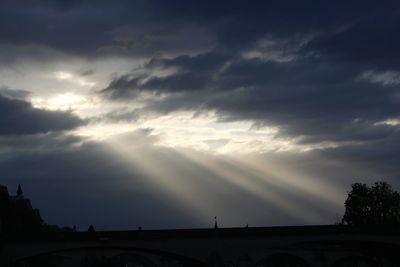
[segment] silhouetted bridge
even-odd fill
[[[400,266],[400,228],[356,228],[341,226],[300,226],[296,227],[229,228],[212,229],[156,230],[62,233],[43,234],[39,236],[14,235],[2,236],[0,252],[0,266],[149,266],[330,266]]]

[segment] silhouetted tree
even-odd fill
[[[345,202],[345,213],[342,220],[342,223],[355,226],[370,225],[400,225],[400,194],[397,192],[392,190],[392,187],[387,182],[376,182],[373,186],[369,187],[365,184],[357,183],[352,184],[352,188]]]

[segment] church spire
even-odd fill
[[[18,186],[17,193],[17,197],[23,197],[23,194],[22,189],[20,183]]]

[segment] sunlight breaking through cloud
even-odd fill
[[[114,138],[110,137],[106,142],[109,152],[126,163],[134,170],[141,173],[146,182],[170,197],[175,199],[174,202],[186,213],[205,223],[216,214],[228,222],[241,221],[246,218],[245,214],[252,204],[254,208],[264,205],[266,209],[280,210],[281,213],[294,218],[305,223],[309,223],[327,220],[318,212],[322,209],[325,214],[342,206],[341,191],[336,189],[336,185],[318,181],[318,177],[312,177],[299,170],[289,170],[282,164],[272,157],[263,159],[262,155],[249,157],[240,154],[232,155],[211,155],[191,149],[177,148],[171,149],[151,146],[158,142],[158,136],[151,136],[149,131],[141,131],[126,133]],[[232,202],[244,195],[253,200],[232,206]],[[270,223],[274,224],[274,219],[269,217]],[[250,216],[248,220],[254,220]]]
[[[73,178],[79,191],[82,184],[99,186],[92,193],[94,203],[105,206],[107,201],[96,195],[99,187],[116,199],[115,207],[140,199],[164,214],[176,209],[178,213],[208,226],[216,214],[230,224],[245,225],[247,217],[259,224],[306,223],[333,222],[332,214],[341,211],[346,190],[352,182],[363,182],[381,178],[392,182],[394,187],[400,186],[399,170],[400,122],[398,4],[358,1],[352,4],[345,1],[313,2],[286,1],[266,2],[167,1],[142,1],[35,1],[34,5],[21,1],[1,1],[0,16],[0,130],[1,169],[10,183],[29,183],[34,187],[59,184],[65,191],[61,203],[69,203],[77,194],[67,186]],[[148,186],[138,198],[131,197],[132,189],[123,197],[109,188],[115,185],[121,190],[135,186],[136,181]],[[44,196],[42,203],[51,214],[50,197]],[[157,209],[161,202],[170,207]],[[135,207],[138,214],[142,213],[140,205]],[[68,216],[59,211],[59,218]],[[77,204],[78,213],[85,214]]]

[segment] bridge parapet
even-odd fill
[[[308,264],[305,266],[334,266],[335,262],[363,260],[367,262],[378,262],[384,266],[398,266],[397,253],[400,247],[400,229],[356,228],[341,226],[304,226],[301,227],[228,228],[208,229],[166,230],[116,231],[106,232],[52,233],[28,236],[24,235],[3,236],[0,256],[1,266],[10,266],[42,256],[57,255],[75,255],[82,258],[87,254],[99,253],[106,257],[111,258],[126,253],[140,257],[152,258],[156,267],[164,260],[180,262],[190,266],[206,266],[211,264],[235,264],[235,266],[268,266],[268,262],[275,262],[287,258]],[[291,255],[283,258],[282,255]]]

